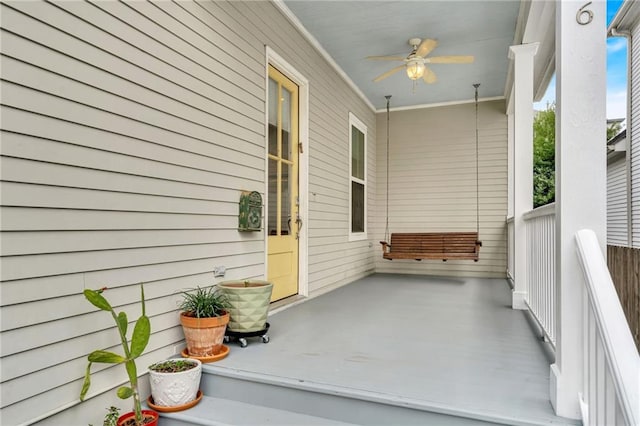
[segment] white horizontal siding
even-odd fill
[[[2,280],[11,280],[42,276],[48,276],[116,268],[125,268],[140,265],[148,265],[171,262],[177,262],[203,258],[212,258],[226,255],[241,254],[251,252],[261,252],[263,242],[257,241],[232,243],[224,242],[209,244],[193,244],[177,246],[128,249],[109,252],[97,251],[75,252],[73,256],[63,253],[23,256],[4,256],[2,263]],[[38,265],[37,272],[33,272],[34,264]]]
[[[390,116],[389,183],[389,232],[456,232],[476,230],[476,181],[475,110],[473,104],[394,112]],[[383,260],[380,248],[376,257],[376,270],[382,272],[495,277],[504,277],[506,266],[506,233],[505,222],[507,203],[507,125],[503,101],[479,103],[479,206],[481,250],[479,262],[467,261],[447,261]],[[377,162],[379,184],[377,193],[378,213],[376,217],[376,241],[385,239],[386,167],[386,112],[378,115]]]
[[[142,373],[151,362],[176,354],[183,342],[176,306],[179,290],[212,283],[212,267],[225,264],[228,279],[264,276],[264,234],[237,232],[237,204],[241,190],[265,191],[265,44],[310,80],[309,131],[309,210],[304,218],[309,237],[309,288],[315,294],[342,285],[373,271],[373,256],[368,241],[348,243],[348,116],[351,111],[366,124],[369,137],[369,210],[375,209],[375,115],[270,2],[19,2],[0,4],[2,59],[2,144],[0,157],[2,202],[1,315],[1,414],[3,424],[29,423],[44,417],[44,424],[99,424],[107,405],[122,405],[112,390],[126,380],[123,367],[97,366],[88,402],[79,405],[78,397],[87,355],[93,349],[114,347],[118,342],[109,316],[86,303],[81,290],[109,286],[108,298],[133,321],[139,314],[138,283],[144,281],[153,333],[147,352],[138,363]]]
[[[65,187],[77,187],[80,181],[83,188],[98,190],[109,190],[119,192],[146,194],[173,197],[184,197],[188,196],[192,199],[234,202],[237,194],[235,189],[224,188],[206,183],[206,176],[202,175],[203,181],[202,185],[192,178],[188,182],[153,176],[145,176],[135,175],[122,168],[122,162],[121,158],[112,165],[104,164],[102,169],[111,168],[110,170],[100,170],[84,167],[81,161],[71,165],[67,159],[65,164],[59,164],[33,161],[28,159],[4,156],[0,158],[0,166],[4,180],[9,181]],[[149,171],[156,175],[156,168],[149,167]],[[34,137],[30,142],[39,142]],[[61,144],[60,149],[67,146]],[[165,175],[169,173],[165,168]]]
[[[100,173],[108,171],[134,176],[131,180],[135,181],[137,176],[143,176],[175,182],[185,182],[213,187],[229,188],[233,185],[248,184],[258,189],[262,185],[255,170],[245,169],[248,173],[245,177],[234,175],[232,165],[225,165],[222,173],[215,167],[201,169],[184,164],[175,164],[172,150],[163,153],[167,157],[154,156],[154,149],[150,147],[148,157],[144,157],[144,149],[136,156],[127,152],[120,153],[112,151],[112,140],[103,135],[106,147],[102,149],[81,146],[74,143],[75,139],[83,136],[80,126],[63,126],[72,136],[70,141],[58,141],[51,139],[53,135],[45,136],[46,128],[40,129],[39,124],[57,126],[58,120],[48,119],[46,124],[42,123],[38,116],[33,114],[21,123],[17,120],[9,122],[3,132],[3,154],[7,157],[18,158],[96,170]],[[11,109],[4,107],[0,112],[5,119],[16,118]],[[42,135],[28,135],[18,134],[20,124],[23,128],[29,128],[32,133],[42,132]],[[215,160],[216,165],[226,163]],[[39,164],[30,167],[46,167]],[[112,138],[118,140],[117,135]],[[131,144],[136,143],[130,139]]]
[[[607,244],[612,245],[627,246],[628,242],[627,191],[626,158],[623,157],[607,165]]]

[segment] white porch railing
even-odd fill
[[[547,339],[555,346],[555,312],[556,308],[555,299],[556,288],[555,283],[555,204],[551,203],[533,210],[522,216],[526,224],[527,246],[527,269],[526,273],[527,291],[525,301],[533,315],[539,323]]]
[[[584,322],[584,362],[583,393],[580,398],[584,425],[620,425],[635,426],[640,425],[640,359],[603,255],[595,233],[590,230],[581,230],[576,235],[577,250],[584,274],[586,288],[583,300]]]
[[[507,275],[510,280],[513,280],[515,276],[514,272],[515,264],[515,224],[513,216],[507,218],[506,222],[507,226],[507,236],[508,240],[507,245],[508,249],[507,256]]]

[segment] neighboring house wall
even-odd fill
[[[101,348],[117,350],[118,338],[109,315],[90,306],[82,296],[83,289],[110,286],[106,296],[133,321],[139,314],[139,283],[144,281],[153,333],[146,354],[139,360],[140,373],[153,361],[174,355],[184,343],[176,306],[178,290],[213,283],[212,267],[225,264],[228,278],[262,277],[265,258],[263,233],[239,233],[236,226],[240,190],[265,191],[265,44],[286,60],[310,81],[309,156],[309,209],[304,220],[309,237],[309,289],[313,295],[373,272],[374,262],[369,241],[348,242],[349,111],[366,124],[369,138],[368,196],[370,213],[375,210],[375,115],[270,2],[64,2],[2,2],[2,229],[2,396],[2,424],[20,424],[70,408],[45,420],[46,424],[99,424],[110,403],[128,409],[131,402],[115,400],[113,389],[126,380],[123,367],[96,366],[88,402],[77,405],[88,352]]]
[[[610,24],[609,31],[609,36],[626,36],[630,46],[628,50],[629,73],[628,77],[628,97],[629,101],[628,110],[626,135],[627,141],[626,151],[627,159],[628,223],[630,236],[626,245],[633,248],[640,248],[640,2],[632,0],[625,0]]]
[[[461,105],[390,112],[389,184],[389,232],[421,232],[476,231],[476,186],[475,109],[473,103]],[[507,161],[507,120],[503,101],[479,102],[479,184],[480,206],[480,238],[483,242],[478,263],[471,261],[397,260],[383,260],[379,246],[376,261],[376,271],[455,276],[505,277],[506,267]],[[375,241],[384,240],[385,232],[387,116],[386,112],[377,114],[378,211]]]
[[[607,244],[614,245],[627,246],[628,241],[627,212],[627,186],[626,163],[626,157],[622,154],[612,161],[608,163],[607,172]]]
[[[628,150],[627,155],[631,155],[629,163],[630,168],[632,239],[631,247],[640,248],[640,26],[637,20],[632,30],[631,43],[632,49],[630,58],[631,62],[630,90],[631,98],[630,136],[628,136]],[[637,5],[635,10],[636,14],[640,14]]]

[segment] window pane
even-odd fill
[[[282,131],[282,158],[285,159],[290,159],[291,157],[290,149],[289,136],[289,132],[287,131]]]
[[[269,78],[269,95],[268,93],[269,101],[268,110],[269,118],[268,116],[269,132],[269,154],[273,155],[277,155],[277,125],[278,103],[278,84],[273,80]]]
[[[364,166],[365,162],[364,143],[364,134],[354,126],[352,126],[352,176],[359,179],[364,180]]]
[[[270,124],[269,123],[268,129],[269,133],[268,136],[269,150],[269,154],[276,156],[277,156],[277,126]]]
[[[269,177],[268,190],[268,210],[267,223],[268,235],[277,235],[277,186],[277,161],[275,160],[269,159],[269,169],[268,173]]]
[[[282,204],[281,231],[281,235],[288,235],[291,233],[289,229],[289,224],[288,222],[291,217],[291,193],[290,180],[289,178],[290,174],[291,166],[284,163],[282,163]]]
[[[365,228],[364,201],[364,185],[352,181],[351,189],[352,191],[352,208],[351,231],[354,232],[364,232]]]
[[[282,95],[282,102],[281,106],[282,110],[282,153],[281,155],[283,159],[291,159],[290,149],[290,145],[289,136],[291,129],[291,93],[286,88],[282,87],[281,91]]]

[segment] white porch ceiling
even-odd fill
[[[392,95],[391,108],[466,101],[473,99],[474,93],[473,83],[480,83],[479,96],[483,98],[503,97],[508,70],[508,48],[513,44],[521,0],[480,1],[441,1],[419,0],[414,1],[304,0],[284,0],[284,3],[378,110],[386,108],[385,95]],[[403,70],[376,84],[372,80],[377,76],[401,63],[389,61],[375,61],[364,59],[371,55],[390,55],[407,56],[411,50],[407,40],[413,37],[438,39],[439,45],[429,56],[458,55],[474,55],[475,61],[471,64],[432,64],[431,68],[437,74],[438,82],[428,85],[419,80],[414,94],[412,82]]]

